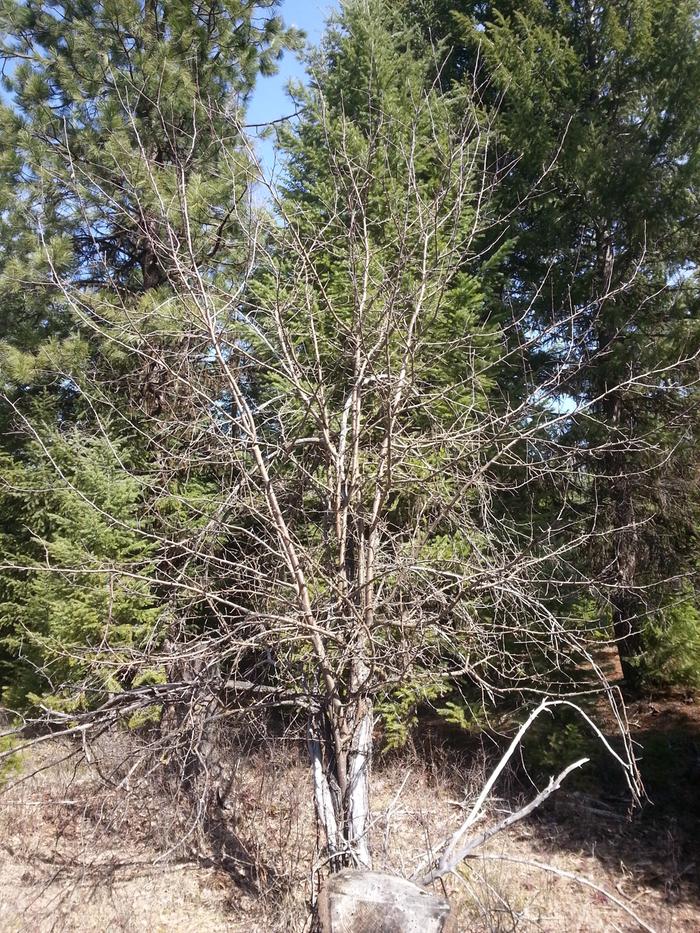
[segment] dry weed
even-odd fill
[[[195,852],[191,837],[184,839],[189,822],[153,771],[132,771],[137,749],[131,736],[124,736],[119,746],[98,747],[88,763],[77,746],[53,746],[25,763],[24,779],[6,789],[0,800],[0,933],[103,933],[192,933],[300,933],[306,926],[315,880],[311,870],[317,852],[308,767],[300,752],[279,742],[248,750],[233,742],[225,750],[231,769],[217,816],[222,832],[206,852]],[[546,861],[587,876],[628,900],[661,933],[700,929],[700,912],[692,903],[667,904],[661,892],[648,890],[622,869],[614,876],[591,853],[566,851],[556,840],[547,841],[541,824],[522,824],[517,834],[486,848],[486,858],[469,860],[458,877],[446,880],[446,890],[454,906],[458,930],[471,933],[597,933],[634,930],[625,917],[596,893],[524,865],[490,860],[503,851],[527,861]],[[414,754],[375,763],[372,831],[375,868],[409,877],[427,852],[455,825],[483,780],[486,767],[482,757],[461,765],[438,752],[427,758]],[[132,769],[129,787],[119,784]],[[60,765],[46,767],[59,757]]]

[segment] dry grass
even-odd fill
[[[102,779],[122,773],[133,752],[126,740],[123,747],[104,747],[100,760],[89,765],[73,756],[74,748],[56,745],[25,763],[27,779],[8,788],[0,800],[0,930],[4,933],[56,931],[138,933],[161,931],[293,933],[306,927],[316,846],[308,769],[294,750],[254,751],[235,759],[234,791],[220,815],[222,832],[216,853],[200,851],[180,811],[151,777],[127,791]],[[555,933],[634,931],[636,924],[599,894],[529,867],[506,862],[479,860],[469,862],[460,878],[450,880],[448,888],[460,929],[472,933],[548,931]],[[372,842],[377,868],[409,876],[420,858],[454,826],[470,794],[483,778],[482,767],[477,763],[467,777],[444,760],[414,759],[381,764],[375,769]],[[659,932],[700,930],[700,911],[692,901],[669,904],[662,889],[652,889],[622,865],[613,872],[588,851],[572,851],[561,836],[549,839],[542,824],[530,823],[486,850],[492,856],[503,851],[520,859],[545,861],[584,875],[619,896]],[[57,757],[65,758],[58,767],[43,769]]]

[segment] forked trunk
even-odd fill
[[[345,707],[346,721],[351,720],[352,728],[347,731],[347,740],[342,748],[336,750],[330,738],[333,732],[327,713],[311,721],[309,729],[309,749],[313,773],[314,795],[317,818],[326,839],[329,866],[333,872],[349,866],[371,868],[371,858],[368,835],[373,718],[371,703],[364,698],[350,709]]]

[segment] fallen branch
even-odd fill
[[[534,811],[553,793],[560,788],[561,784],[570,773],[586,764],[591,759],[583,758],[570,765],[555,778],[550,778],[549,784],[528,803],[519,810],[510,814],[498,823],[475,836],[471,836],[463,846],[449,858],[449,850],[443,855],[438,866],[419,879],[418,884],[427,885],[447,874],[454,872],[457,866],[467,858],[472,857],[474,850],[481,846],[498,833],[508,828]]]
[[[571,772],[589,761],[586,757],[568,766],[558,777],[550,779],[549,784],[527,805],[477,836],[470,837],[466,843],[460,845],[467,832],[483,815],[483,807],[494,786],[521,743],[525,735],[542,712],[561,706],[567,706],[575,710],[590,726],[606,749],[622,766],[632,792],[637,795],[639,789],[633,762],[626,762],[615,751],[600,730],[586,713],[572,701],[543,699],[521,726],[480,792],[467,817],[454,833],[438,847],[438,852],[442,853],[437,862],[433,861],[433,868],[425,874],[426,861],[421,862],[411,879],[426,885],[453,871],[460,861],[471,854],[475,848],[529,814],[557,789]]]

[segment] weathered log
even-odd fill
[[[449,933],[450,905],[446,900],[405,879],[377,872],[347,869],[331,877],[324,887],[319,898],[319,920],[323,933]]]

